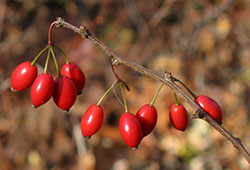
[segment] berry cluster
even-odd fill
[[[142,138],[146,136],[152,132],[155,127],[157,120],[157,111],[153,104],[159,92],[156,94],[153,100],[150,104],[146,104],[139,109],[135,115],[129,112],[128,112],[126,104],[125,95],[124,97],[123,87],[120,81],[120,87],[123,95],[125,108],[125,114],[124,112],[120,118],[119,125],[119,127],[121,136],[125,143],[132,148],[136,148],[139,144]],[[101,128],[103,121],[104,113],[102,108],[100,105],[106,95],[117,85],[119,81],[115,81],[113,84],[105,93],[100,99],[97,104],[92,104],[86,111],[83,115],[81,121],[81,129],[82,133],[85,138],[89,138],[96,133]]]
[[[154,103],[163,85],[160,87],[152,100],[150,104],[145,104],[139,109],[135,115],[128,111],[125,96],[123,91],[123,87],[121,82],[119,82],[124,101],[125,112],[120,116],[119,124],[120,134],[125,144],[132,148],[136,149],[140,143],[143,138],[151,133],[154,129],[156,125],[157,121],[157,111],[155,107],[154,108]],[[102,125],[104,116],[103,108],[100,105],[105,96],[116,86],[119,80],[113,83],[113,84],[105,93],[100,99],[97,104],[94,104],[89,107],[83,115],[81,121],[81,129],[82,133],[85,138],[89,138],[93,135],[98,132]],[[172,105],[170,109],[169,114],[170,121],[174,128],[181,131],[185,131],[188,125],[188,114],[184,106],[180,104],[175,93],[174,94],[176,103]],[[207,96],[201,95],[197,97],[194,97],[197,104],[218,123],[221,124],[222,122],[222,112],[220,106],[213,100]]]
[[[57,106],[63,110],[68,111],[75,102],[77,95],[81,93],[85,85],[85,75],[77,64],[71,63],[63,51],[59,48],[51,44],[51,32],[55,22],[50,25],[48,37],[48,45],[34,58],[32,62],[26,61],[17,66],[14,70],[11,77],[11,87],[12,91],[21,91],[31,87],[30,94],[32,104],[34,107],[38,107],[46,103],[52,96]],[[163,83],[156,93],[150,104],[145,104],[139,109],[135,115],[128,111],[123,85],[129,90],[129,89],[125,82],[121,80],[115,72],[114,69],[113,63],[111,63],[111,67],[116,79],[116,80],[100,99],[97,104],[93,104],[86,110],[81,119],[80,126],[81,124],[81,130],[84,137],[89,138],[96,133],[101,127],[103,123],[104,115],[103,109],[100,105],[107,94],[118,84],[120,85],[121,94],[122,94],[125,111],[121,116],[119,122],[120,135],[125,143],[132,148],[137,148],[143,138],[151,133],[155,128],[157,121],[157,111],[154,105],[154,103],[159,93],[163,86]],[[187,89],[194,99],[195,103],[213,119],[219,124],[222,124],[222,111],[219,105],[212,99],[207,96],[201,95],[197,96],[181,81],[173,77],[171,77],[173,81],[176,81],[180,83]],[[188,114],[185,108],[182,104],[179,104],[176,94],[174,92],[176,103],[171,106],[169,113],[170,123],[178,130],[183,131],[187,128],[189,119],[188,118]],[[35,62],[48,49],[48,54],[44,68],[44,72],[37,76],[38,72]],[[57,76],[55,80],[52,75],[48,72],[48,66],[50,55],[52,55],[57,72]],[[57,49],[64,57],[66,62],[61,69],[59,69],[56,56],[53,48]]]
[[[27,61],[20,64],[15,68],[12,74],[11,79],[11,87],[12,91],[21,91],[31,87],[30,94],[32,104],[34,107],[38,107],[44,104],[53,96],[54,101],[58,107],[63,110],[67,111],[71,108],[75,101],[78,93],[80,94],[85,84],[85,75],[77,64],[71,63],[69,61],[65,54],[64,55],[66,60],[66,64],[59,70],[54,51],[52,46],[49,45],[41,51],[34,59],[32,62]],[[46,63],[44,68],[44,72],[37,76],[38,72],[35,63],[36,61],[43,52],[47,50],[48,48],[48,53]],[[48,72],[48,63],[50,56],[52,54],[58,73],[58,77],[54,80],[53,76]],[[57,48],[61,53],[62,51],[58,47]]]

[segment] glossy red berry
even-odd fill
[[[137,111],[136,116],[138,119],[141,125],[142,130],[143,134],[143,136],[145,136],[152,132],[155,127],[157,120],[157,111],[155,107],[153,106],[149,106],[151,105],[147,104],[143,106]]]
[[[26,61],[18,65],[14,70],[11,77],[11,86],[12,90],[17,91],[25,90],[26,89],[30,87],[35,79],[37,75],[37,68],[34,64],[32,67],[31,62]]]
[[[54,80],[51,74],[45,73],[47,74],[43,73],[37,77],[32,85],[30,94],[32,103],[33,106],[37,107],[45,103],[50,99],[53,94],[54,90]]]
[[[195,103],[199,105],[204,111],[208,113],[211,117],[212,118],[219,124],[222,124],[222,111],[219,105],[218,103],[217,105],[217,102],[207,96],[203,95],[198,96],[195,100]]]
[[[85,85],[85,76],[80,67],[77,65],[73,63],[68,63],[70,64],[64,64],[61,70],[61,74],[68,77],[69,78],[73,81],[77,89],[77,93],[80,94]]]
[[[185,108],[182,104],[176,105],[177,104],[173,104],[170,109],[169,115],[170,119],[171,122],[174,127],[179,130],[184,131],[185,131],[186,128],[188,124],[188,116],[187,112]]]
[[[75,86],[72,80],[67,77],[63,76],[59,76],[61,77],[57,77],[55,81],[55,87],[53,95],[54,102],[55,102],[57,106],[63,110],[67,111],[71,108],[75,101],[77,96],[77,91]]]
[[[120,116],[119,127],[121,136],[124,141],[128,146],[132,148],[136,148],[139,144],[142,138],[142,131],[140,123],[136,116],[135,116],[131,113],[127,112],[123,114],[122,114],[121,118]]]
[[[101,127],[103,122],[103,111],[102,107],[94,104],[87,109],[83,116],[81,120],[81,130],[84,137],[90,137],[96,133]]]

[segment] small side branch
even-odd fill
[[[212,126],[222,135],[231,142],[234,147],[241,153],[250,164],[250,154],[241,142],[240,139],[235,137],[228,131],[223,127],[216,122],[194,102],[192,98],[179,87],[171,78],[172,76],[170,72],[166,72],[163,76],[161,76],[153,71],[135,63],[127,58],[122,56],[115,52],[105,44],[94,36],[87,28],[88,27],[82,27],[78,28],[65,21],[61,18],[59,17],[56,21],[56,26],[60,27],[64,27],[69,29],[81,35],[81,36],[90,40],[95,44],[110,57],[116,60],[117,63],[122,64],[126,66],[131,68],[137,72],[139,72],[144,75],[161,82],[168,86],[173,90],[175,91],[177,95],[181,97],[184,100],[193,108],[194,112],[193,118],[199,118],[204,120],[210,124]]]

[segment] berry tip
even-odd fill
[[[90,136],[86,136],[88,137],[84,136],[85,141],[86,140],[88,140],[92,137]]]
[[[131,149],[133,150],[137,150],[138,148],[138,146],[136,146]]]
[[[12,92],[16,92],[16,90],[12,88],[12,87],[11,85],[10,89]]]

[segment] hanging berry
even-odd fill
[[[186,128],[188,124],[188,116],[187,112],[185,108],[182,104],[179,104],[178,99],[175,92],[174,93],[176,103],[172,105],[170,109],[169,114],[170,121],[174,127],[178,130],[185,131]]]
[[[32,85],[30,94],[32,103],[33,106],[37,107],[45,103],[50,99],[53,94],[54,90],[54,80],[50,73],[42,73],[37,77]]]
[[[170,109],[169,115],[170,119],[171,122],[174,127],[179,130],[184,131],[185,131],[186,128],[188,124],[188,116],[187,112],[185,108],[182,104],[176,105],[177,104],[173,104]]]
[[[82,119],[81,120],[81,130],[84,137],[89,138],[93,135],[100,129],[103,122],[103,115],[104,115],[102,107],[94,104],[90,106],[83,115]]]
[[[11,77],[11,89],[14,91],[21,91],[26,89],[30,87],[34,81],[37,75],[37,69],[36,65],[32,65],[32,63],[28,61],[27,61],[18,65],[14,70]]]
[[[101,103],[109,92],[117,85],[117,81],[116,80],[104,94],[100,99],[97,104],[94,104],[89,107],[83,115],[81,119],[81,130],[84,137],[89,138],[97,132],[98,132],[102,125],[103,121],[104,114],[103,111],[102,107],[100,105]]]
[[[147,135],[152,132],[156,125],[157,121],[157,111],[155,107],[154,106],[150,106],[150,104],[146,104],[143,106],[137,111],[136,116],[139,121],[140,122],[143,134],[143,137]]]
[[[141,126],[139,120],[133,114],[129,112],[125,112],[120,118],[119,125],[120,133],[123,140],[128,146],[132,148],[136,148],[139,144],[141,140],[143,135],[142,132]]]
[[[64,64],[62,68],[61,69],[61,75],[67,76],[69,78],[73,81],[77,89],[77,93],[80,94],[85,85],[85,76],[80,67],[77,65],[73,63],[67,63],[69,64]]]
[[[75,86],[72,80],[67,77],[63,76],[60,76],[56,78],[55,83],[55,87],[53,97],[54,101],[58,107],[62,109],[62,110],[69,111],[70,107],[71,108],[75,101],[77,96],[77,91]]]

